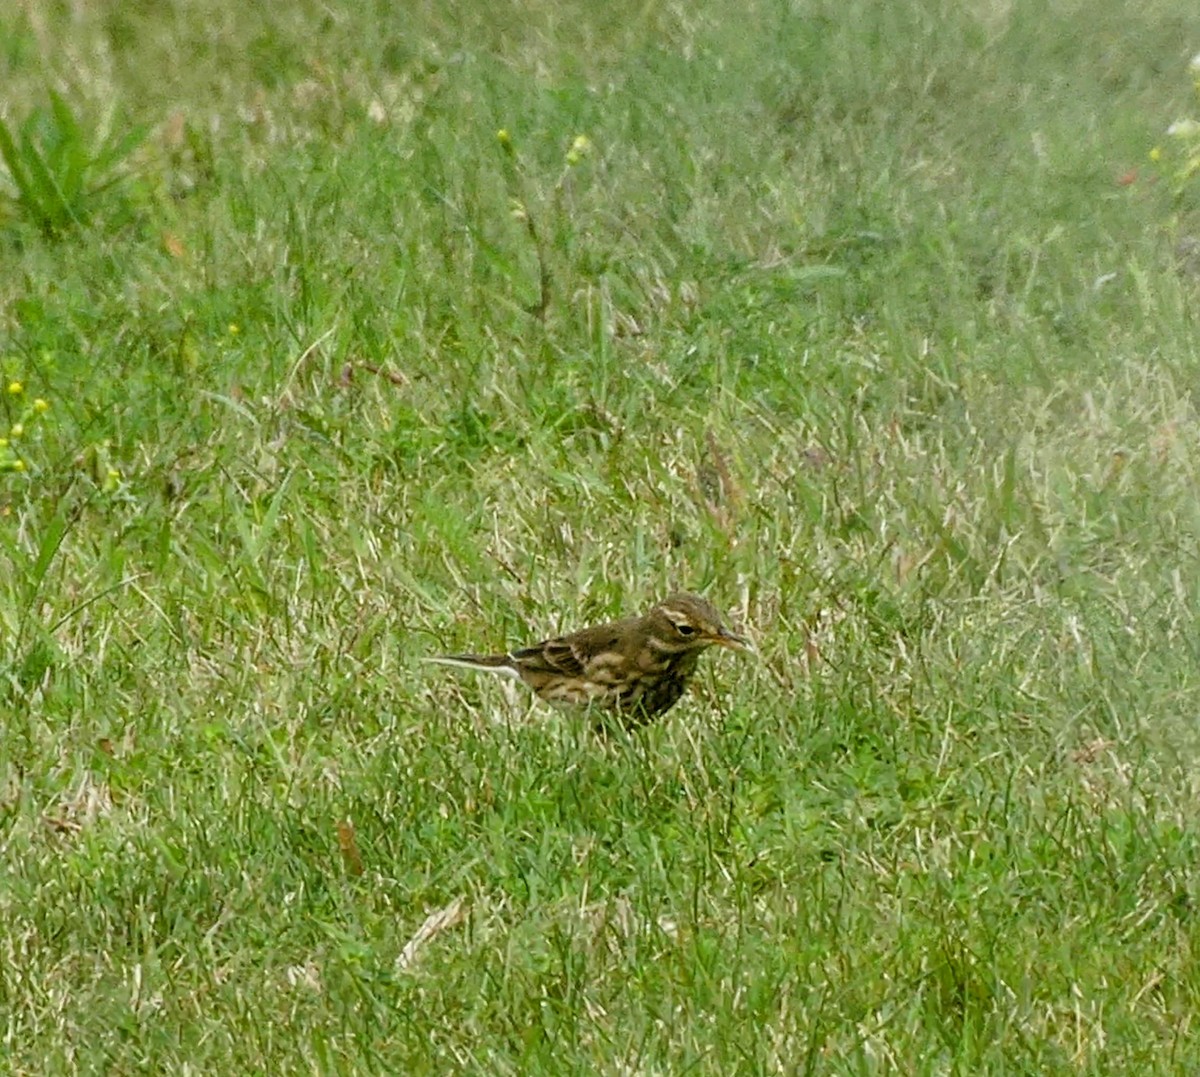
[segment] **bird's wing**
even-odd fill
[[[516,666],[525,672],[533,674],[546,674],[573,677],[581,676],[585,670],[586,656],[578,651],[570,638],[563,637],[544,641],[529,647],[513,652],[511,658]]]
[[[597,659],[620,654],[623,640],[627,629],[626,622],[615,622],[610,624],[592,627],[566,636],[546,640],[510,655],[516,664],[531,672],[577,677],[587,674],[594,666]]]

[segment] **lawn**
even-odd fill
[[[6,1073],[1161,1074],[1200,1072],[1200,767],[1200,415],[1200,178],[1180,185],[1168,124],[1200,111],[1189,62],[1200,46],[1194,0],[612,3],[51,3],[23,0],[0,27],[0,150],[0,732],[0,1070]],[[708,654],[686,698],[652,727],[608,736],[504,683],[421,662],[442,651],[499,650],[644,608],[674,589],[702,590],[755,642],[757,655]]]

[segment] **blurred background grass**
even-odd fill
[[[0,224],[3,408],[10,467],[0,474],[0,821],[5,942],[0,998],[12,1071],[627,1072],[1187,1072],[1193,1064],[1196,660],[1195,190],[1178,194],[1148,155],[1172,120],[1197,110],[1187,62],[1198,47],[1193,11],[1182,3],[843,4],[286,6],[209,3],[22,4],[0,34],[3,118],[33,195],[9,177]],[[610,745],[502,687],[422,669],[415,659],[442,648],[500,648],[644,606],[673,587],[702,588],[757,640],[761,662],[710,661],[692,695],[659,726]]]

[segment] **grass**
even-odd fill
[[[1197,279],[1182,251],[1197,228],[1195,191],[1176,197],[1146,158],[1170,121],[1194,108],[1186,63],[1198,47],[1191,4],[866,4],[648,5],[285,5],[282,10],[208,0],[184,6],[28,4],[0,33],[7,128],[15,131],[54,94],[62,131],[152,132],[51,230],[9,189],[0,220],[0,428],[25,427],[0,458],[0,1024],[7,1072],[1189,1073],[1197,1068],[1197,600]],[[717,656],[665,722],[610,741],[500,685],[420,664],[432,651],[505,646],[641,607],[673,587],[703,589],[758,641],[759,661]]]

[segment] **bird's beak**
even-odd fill
[[[724,628],[720,628],[713,638],[714,642],[722,646],[735,650],[752,652],[754,648],[747,638],[731,632]]]

